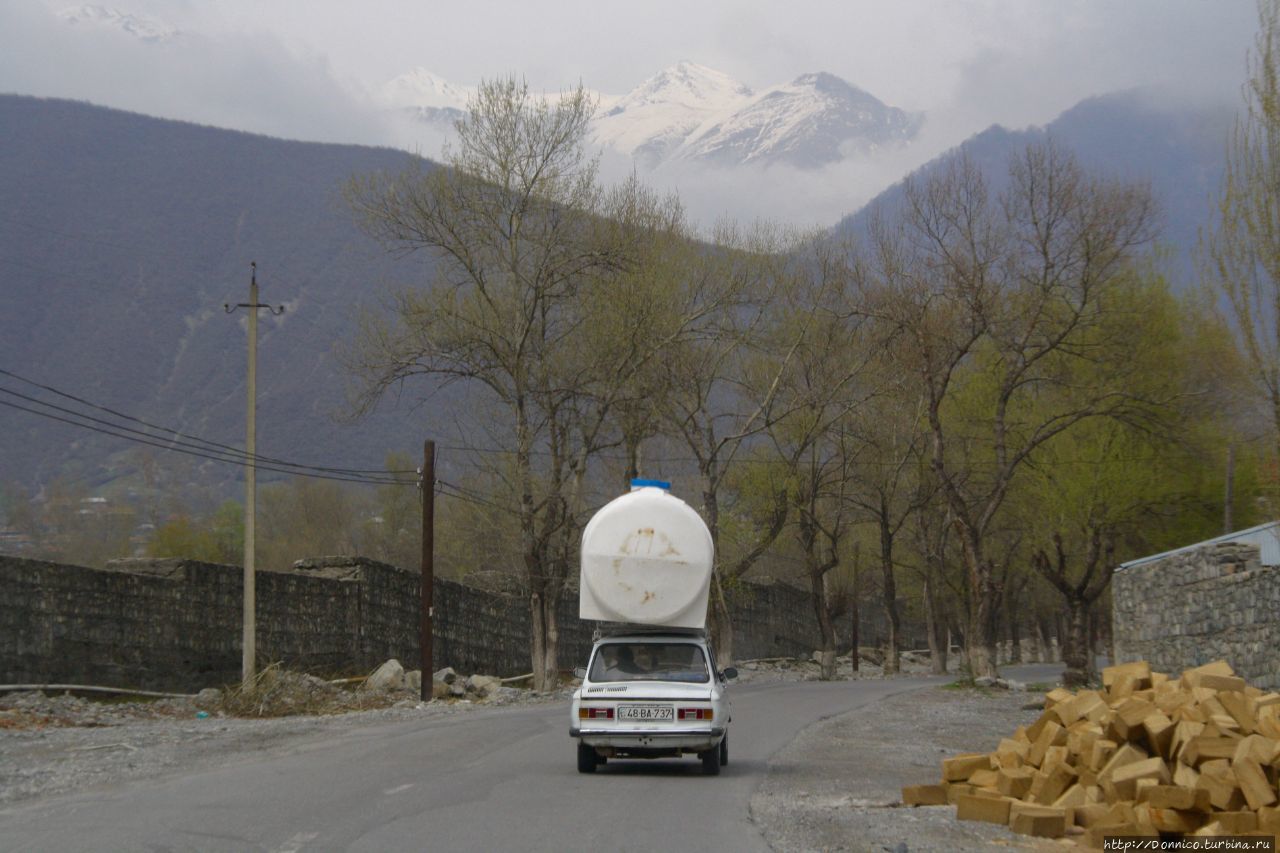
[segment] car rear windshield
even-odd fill
[[[590,680],[594,682],[610,682],[656,680],[704,683],[710,680],[705,656],[699,646],[689,643],[636,642],[632,643],[604,643],[597,649],[590,672]]]

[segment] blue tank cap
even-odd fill
[[[647,487],[654,487],[662,489],[665,491],[670,491],[671,485],[669,482],[657,480],[635,478],[631,480],[631,486],[632,490]]]

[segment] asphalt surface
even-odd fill
[[[62,797],[36,799],[0,811],[0,850],[267,850],[272,853],[299,853],[303,850],[768,850],[761,828],[751,821],[750,800],[768,775],[773,787],[786,784],[786,748],[806,727],[887,697],[949,680],[943,677],[854,681],[773,681],[733,686],[730,761],[719,776],[702,776],[699,760],[612,761],[591,775],[577,773],[566,703],[506,708],[361,727],[272,746],[216,768],[199,768],[163,778],[100,786]],[[1015,667],[1010,678],[1049,680],[1061,667]]]
[[[261,851],[534,850],[768,850],[764,837],[749,815],[750,798],[768,773],[770,759],[811,724],[888,696],[949,680],[941,677],[837,682],[775,682],[734,686],[729,763],[718,777],[703,777],[698,760],[612,761],[590,776],[577,773],[566,705],[518,707],[353,729],[341,737],[291,743],[216,769],[198,770],[163,779],[100,787],[64,797],[39,800],[0,811],[0,849],[7,851],[146,850]]]

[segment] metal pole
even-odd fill
[[[421,701],[430,701],[434,668],[433,659],[433,597],[434,575],[433,556],[434,522],[435,446],[433,440],[424,442],[424,458],[422,472],[422,541],[421,570],[420,667],[422,673],[420,695]]]
[[[252,263],[248,319],[248,362],[247,385],[246,450],[245,485],[246,489],[244,527],[242,682],[246,686],[253,680],[256,670],[256,594],[255,553],[256,491],[256,370],[258,286],[256,280],[256,263]]]

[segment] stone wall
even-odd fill
[[[0,556],[0,683],[82,683],[182,691],[238,681],[241,663],[242,569],[187,560],[123,560],[103,570]],[[292,668],[333,676],[367,672],[392,656],[412,667],[418,658],[419,574],[362,558],[306,559],[288,571],[258,571],[256,582],[258,664],[279,661]],[[529,607],[522,595],[477,589],[438,578],[435,584],[434,655],[437,667],[452,666],[460,671],[512,675],[529,671]],[[730,597],[736,658],[808,655],[816,646],[818,632],[809,593],[781,584],[743,584]],[[596,624],[578,620],[576,593],[566,592],[559,605],[560,664],[566,670],[585,662]]]
[[[1156,670],[1172,673],[1223,658],[1244,678],[1262,689],[1280,689],[1280,567],[1261,566],[1257,547],[1235,543],[1224,543],[1177,554],[1116,573],[1113,582],[1115,651],[1119,662],[1147,659]]]

